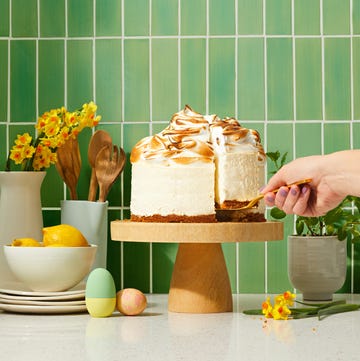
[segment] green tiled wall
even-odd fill
[[[123,146],[127,154],[139,139],[163,128],[173,113],[189,103],[198,112],[235,116],[245,125],[259,130],[266,150],[288,152],[290,158],[360,147],[360,0],[64,0],[0,0],[0,155],[0,168],[4,167],[7,152],[16,134],[25,131],[32,131],[38,115],[51,108],[63,105],[73,108],[92,99],[97,103],[103,118],[99,128],[110,131],[115,142]],[[280,292],[290,287],[287,275],[287,244],[283,242],[227,244],[223,247],[234,292]],[[146,292],[167,292],[177,248],[174,244],[138,244],[114,242],[108,239],[108,266],[115,278],[117,287],[137,287]],[[55,168],[49,169],[42,188],[42,197],[45,226],[60,222],[60,203],[68,194]],[[129,217],[131,166],[127,164],[123,175],[110,192],[109,220]],[[360,246],[349,246],[349,270],[342,292],[360,292]],[[87,146],[92,131],[84,131],[80,137],[83,165],[79,185],[80,198],[86,199],[90,172],[87,162]],[[288,217],[285,222],[286,236],[293,231],[293,217]]]

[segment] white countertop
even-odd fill
[[[171,313],[167,311],[167,295],[147,295],[148,307],[142,315],[129,317],[115,312],[111,317],[99,319],[90,317],[87,313],[67,315],[31,315],[0,312],[0,360],[9,361],[58,361],[73,361],[91,360],[97,361],[140,360],[188,360],[195,361],[206,360],[287,361],[320,361],[324,360],[339,361],[360,360],[360,311],[333,315],[321,321],[314,318],[299,320],[276,321],[257,316],[247,316],[240,312],[244,309],[260,308],[265,295],[234,295],[234,312],[215,314],[189,314]],[[336,295],[335,299],[346,298],[351,303],[360,303],[360,295]]]

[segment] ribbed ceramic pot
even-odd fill
[[[46,173],[42,171],[12,171],[10,172],[0,172],[0,268],[0,286],[16,280],[9,268],[6,262],[2,246],[9,244],[16,238],[33,238],[42,242],[42,235],[43,221],[41,199],[41,186]]]
[[[97,254],[92,269],[99,268],[107,268],[107,253],[108,219],[108,201],[104,202],[97,202],[77,200],[63,200],[61,203],[61,223],[72,225],[81,231],[88,242],[88,243],[97,245]]]
[[[336,236],[288,236],[288,270],[289,278],[294,287],[303,294],[303,299],[313,301],[323,301],[332,300],[333,294],[343,286],[346,276],[347,245],[346,241],[339,241]]]

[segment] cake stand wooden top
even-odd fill
[[[248,222],[250,223],[230,222],[202,223],[164,223],[142,222],[135,222],[128,220],[117,220],[111,222],[111,239],[117,241],[147,242],[162,243],[220,243],[243,242],[268,241],[282,240],[284,236],[283,233],[283,222]]]

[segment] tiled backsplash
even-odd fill
[[[189,104],[197,111],[237,117],[243,125],[259,130],[267,151],[289,152],[289,158],[360,147],[360,0],[0,0],[0,155],[0,166],[3,170],[7,152],[16,134],[25,131],[33,132],[37,116],[48,109],[66,105],[70,110],[90,100],[94,100],[102,117],[100,128],[108,130],[117,144],[123,146],[128,155],[132,147],[139,139],[163,128],[174,112]],[[224,251],[234,292],[280,292],[291,287],[287,275],[287,246],[285,240],[281,242],[235,244],[224,245]],[[108,239],[108,265],[115,278],[118,287],[135,287],[147,292],[167,292],[177,248],[174,244],[139,244],[114,242]],[[48,172],[42,188],[45,226],[60,222],[60,201],[68,196],[54,166]],[[127,164],[124,174],[110,192],[109,220],[129,217],[131,166]],[[348,245],[349,255],[348,277],[342,292],[360,292],[360,247]],[[87,163],[87,147],[91,131],[80,134],[83,165],[79,188],[80,198],[86,199],[91,168]],[[293,232],[293,219],[289,216],[285,222],[286,235]]]

